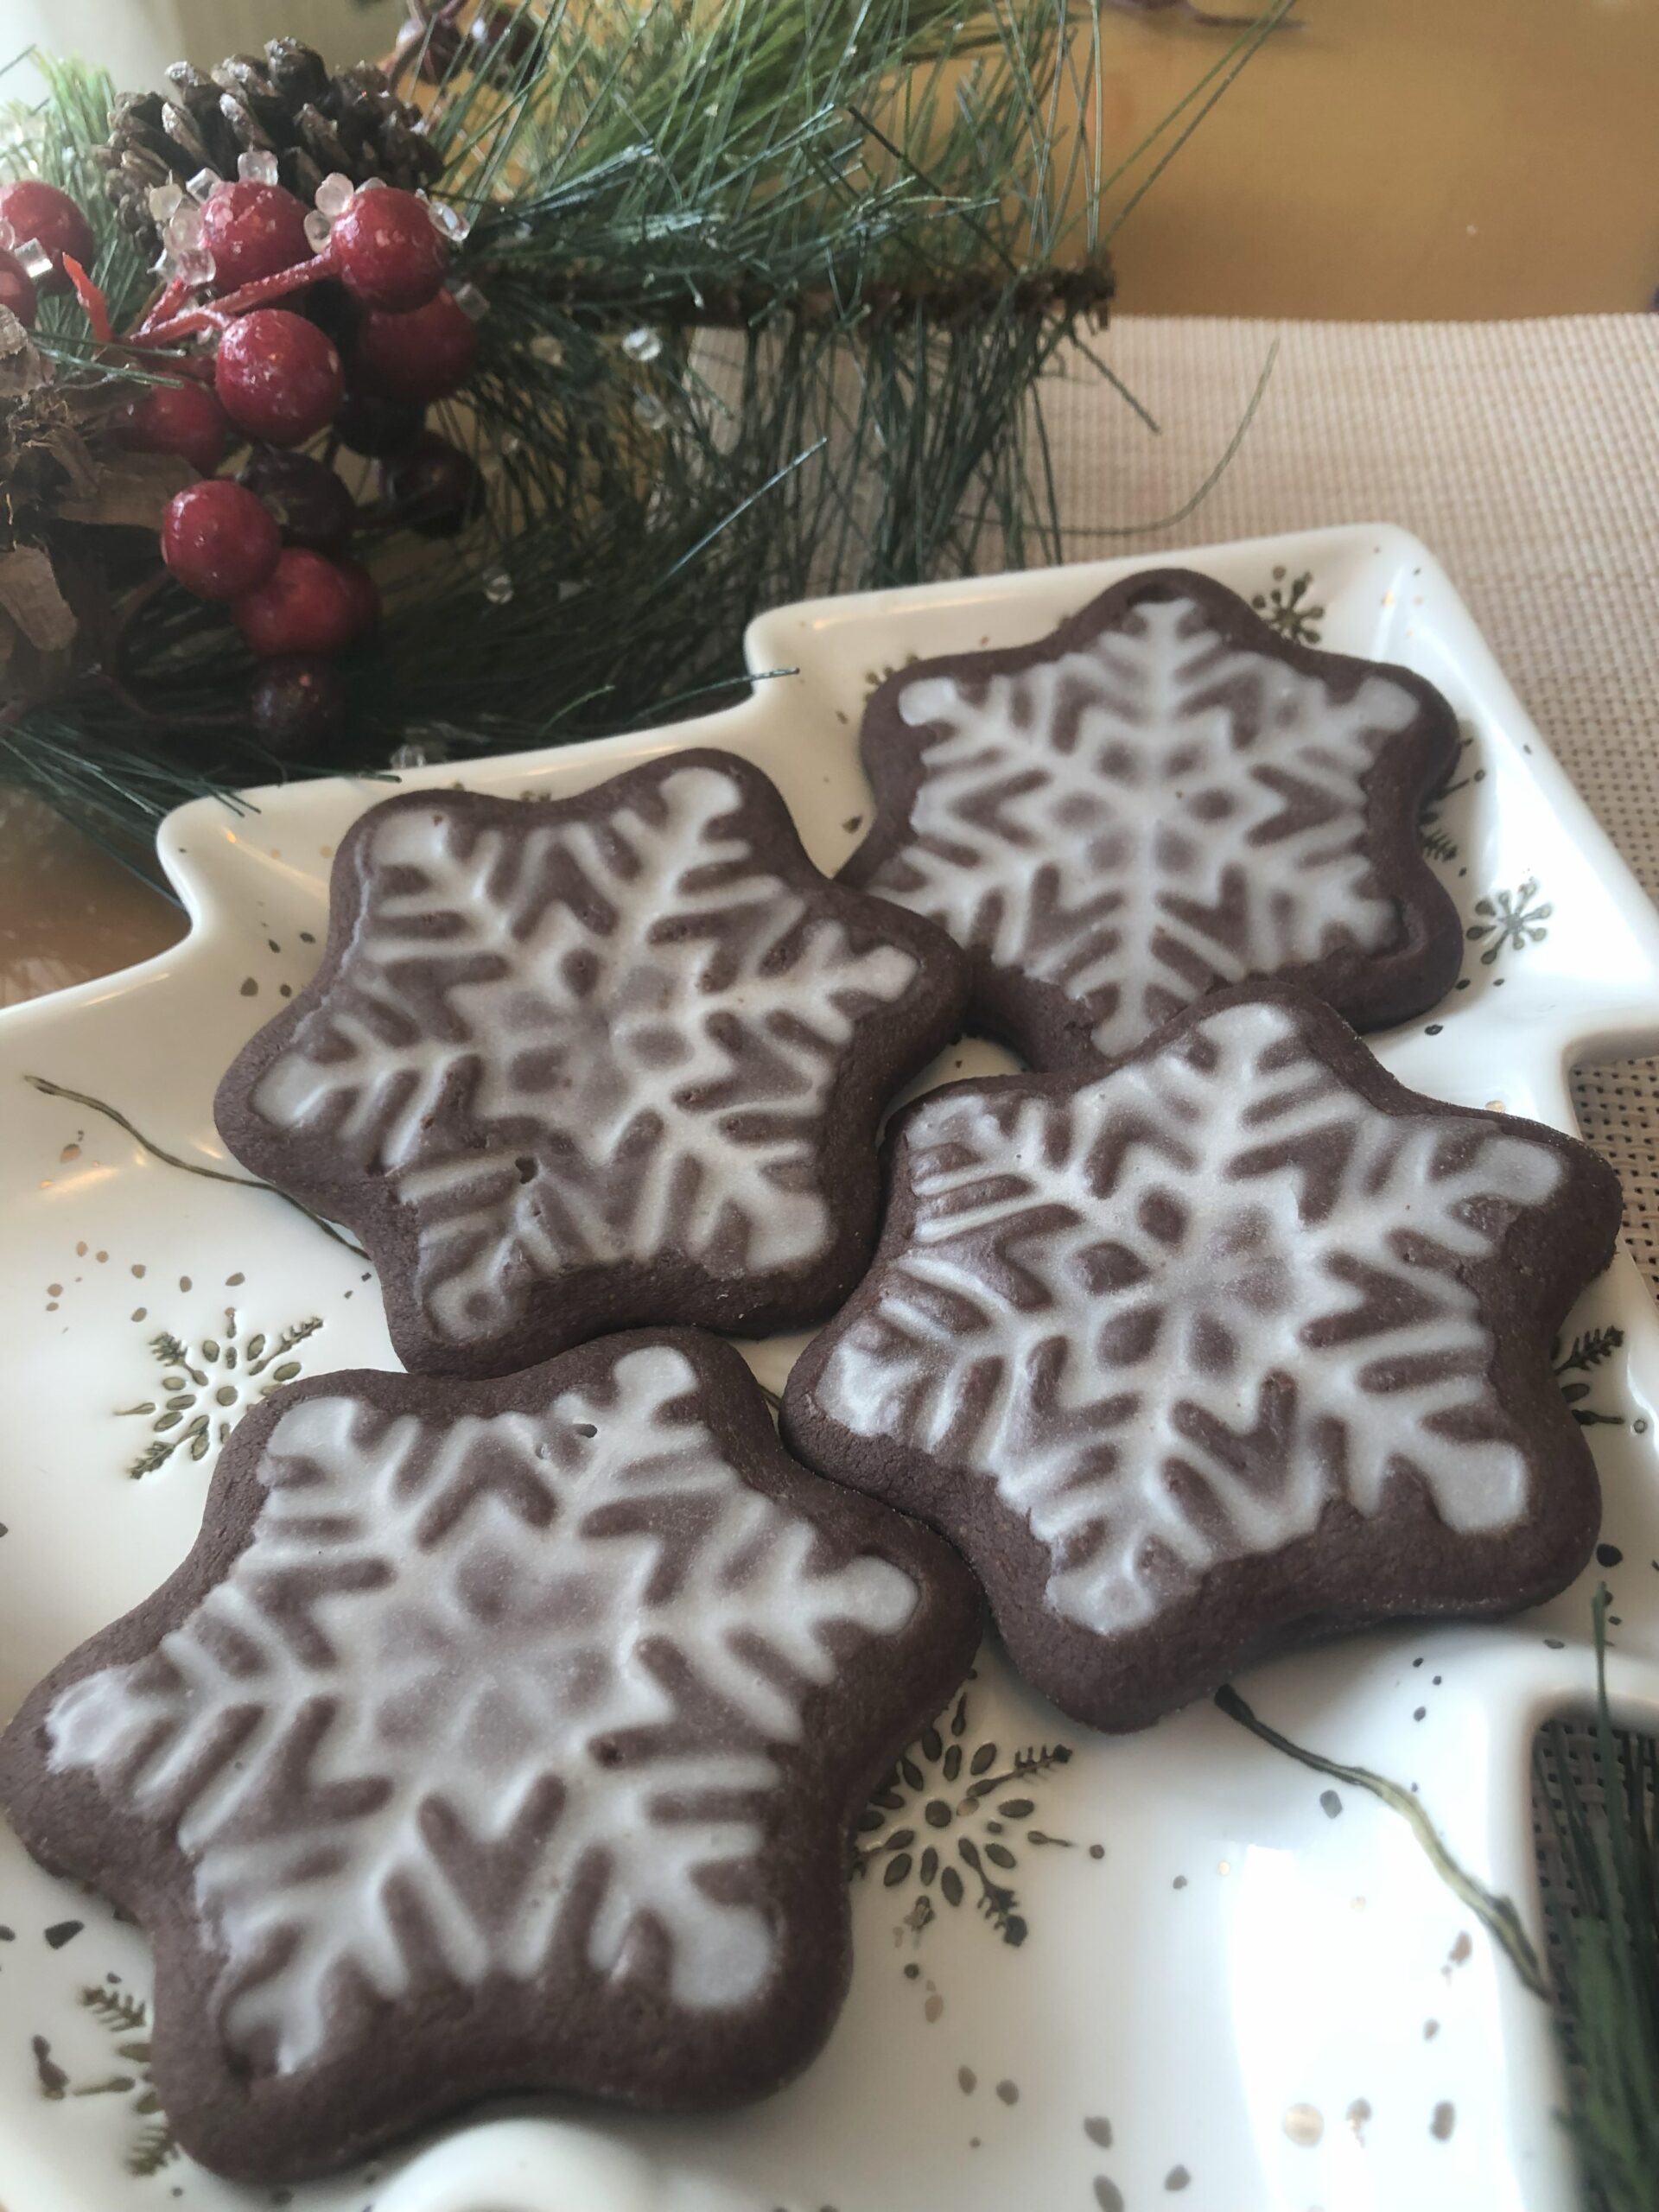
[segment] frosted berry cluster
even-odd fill
[[[200,477],[170,500],[160,543],[167,570],[196,597],[222,603],[261,665],[250,700],[255,728],[279,757],[309,753],[339,730],[345,708],[337,658],[374,626],[380,608],[374,580],[346,548],[364,513],[330,462],[340,447],[374,461],[374,522],[407,524],[431,536],[455,531],[478,510],[480,483],[469,456],[426,428],[426,407],[459,391],[476,362],[480,294],[448,283],[451,249],[466,227],[454,211],[418,194],[334,175],[324,179],[310,209],[279,183],[273,154],[245,153],[233,180],[208,172],[149,195],[162,238],[157,292],[137,327],[119,334],[122,360],[154,371],[111,425],[117,443],[183,458]],[[117,340],[95,270],[98,244],[86,213],[54,186],[27,179],[0,189],[0,306],[32,327],[42,292],[74,290],[98,343]],[[235,475],[219,474],[231,454],[242,456]]]

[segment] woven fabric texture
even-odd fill
[[[1082,378],[1053,385],[1046,405],[1057,476],[1074,557],[1131,553],[1341,523],[1394,521],[1421,536],[1451,574],[1528,709],[1649,894],[1659,898],[1659,316],[1613,316],[1466,325],[1294,323],[1125,317],[1114,325],[1106,346],[1112,368],[1163,428],[1156,435]],[[1580,1069],[1575,1091],[1584,1133],[1622,1175],[1630,1245],[1651,1282],[1659,1288],[1659,1060]],[[1123,518],[1175,516],[1204,480],[1235,433],[1277,341],[1262,403],[1236,454],[1196,511],[1160,528],[1122,529]]]

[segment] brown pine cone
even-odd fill
[[[122,224],[148,255],[158,251],[161,239],[148,202],[150,190],[172,181],[182,185],[202,171],[234,179],[240,153],[265,150],[276,154],[281,181],[308,205],[324,175],[338,170],[360,184],[372,177],[410,190],[429,183],[442,168],[441,158],[423,134],[419,112],[397,97],[379,68],[363,63],[331,76],[318,54],[294,39],[268,41],[264,56],[232,55],[207,75],[186,62],[166,71],[171,91],[121,95],[111,114],[111,141],[96,156],[105,171],[105,188]]]

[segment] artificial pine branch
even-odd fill
[[[1542,1802],[1566,1885],[1564,1895],[1553,1885],[1546,1898],[1557,1943],[1558,2013],[1573,2099],[1571,2126],[1594,2212],[1650,2212],[1659,2167],[1659,1741],[1613,1727],[1605,1680],[1609,1593],[1602,1585],[1592,1605],[1598,1674],[1592,1759],[1586,1774],[1574,1758],[1574,1740],[1560,1721],[1548,1724],[1535,1751],[1535,1796]]]
[[[151,574],[142,605],[102,532],[92,564],[109,601],[66,680],[0,707],[0,776],[29,785],[143,865],[156,817],[181,799],[306,772],[374,772],[410,745],[430,757],[590,737],[729,699],[742,683],[741,631],[757,609],[813,591],[861,588],[1064,556],[1040,411],[1040,385],[1064,356],[1070,373],[1103,374],[1072,342],[1103,317],[1113,284],[1103,239],[1119,203],[1288,10],[1275,0],[1119,173],[1107,176],[1093,105],[1099,27],[1074,0],[823,0],[806,15],[791,0],[717,8],[677,0],[595,10],[579,0],[524,0],[442,50],[438,7],[404,54],[398,91],[422,90],[425,140],[442,166],[430,187],[471,225],[453,273],[487,302],[475,375],[433,424],[476,460],[488,492],[481,519],[416,563],[371,519],[356,548],[378,562],[389,613],[376,639],[348,655],[349,739],[296,771],[262,747],[242,709],[252,664],[223,614]],[[99,234],[96,276],[124,322],[154,289],[138,247],[96,189],[112,90],[95,71],[64,63],[0,168],[39,170],[87,207]],[[64,298],[43,302],[37,337],[64,389],[94,397],[137,362],[105,354],[89,366],[85,318]],[[41,522],[31,540],[67,559],[66,525]]]

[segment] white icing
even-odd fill
[[[682,1252],[722,1276],[812,1263],[834,1233],[814,1169],[831,1085],[860,1019],[911,988],[918,963],[894,944],[855,950],[838,920],[804,921],[807,901],[721,822],[744,796],[734,778],[701,764],[668,775],[656,787],[664,814],[656,822],[635,805],[509,833],[490,826],[463,853],[445,802],[385,816],[365,856],[371,888],[333,994],[303,1021],[255,1090],[253,1111],[279,1129],[327,1126],[346,1160],[386,1177],[419,1224],[417,1288],[429,1325],[449,1343],[486,1339],[512,1323],[535,1281],[573,1267]],[[470,1093],[480,1149],[447,1141],[423,1120],[457,1085]],[[411,961],[438,974],[424,1013],[406,986]],[[436,916],[444,928],[441,944],[419,933]],[[408,874],[408,887],[389,887],[391,869]]]
[[[1395,905],[1376,891],[1364,850],[1364,778],[1381,745],[1417,714],[1414,696],[1382,674],[1370,675],[1350,700],[1270,655],[1235,647],[1208,626],[1193,601],[1145,601],[1088,645],[1012,676],[992,676],[976,699],[950,674],[918,677],[898,694],[902,719],[943,733],[925,747],[908,839],[871,878],[869,887],[933,920],[995,963],[1092,1002],[1094,1043],[1108,1056],[1128,1052],[1170,1013],[1214,985],[1316,959],[1346,942],[1375,951],[1398,929]],[[1287,788],[1309,819],[1290,829]],[[1220,685],[1230,697],[1196,705]]]
[[[1459,1531],[1505,1528],[1528,1508],[1527,1460],[1503,1431],[1484,1371],[1493,1346],[1473,1294],[1446,1268],[1490,1256],[1516,1210],[1542,1204],[1560,1187],[1560,1160],[1543,1143],[1432,1113],[1395,1118],[1344,1087],[1306,1051],[1292,1015],[1269,1002],[1220,1010],[1191,1033],[1217,1057],[1206,1070],[1179,1044],[1053,1101],[1027,1092],[1011,1109],[973,1093],[924,1103],[910,1123],[900,1166],[917,1202],[914,1233],[876,1273],[874,1304],[840,1334],[813,1395],[823,1411],[855,1435],[890,1437],[988,1478],[1051,1553],[1047,1599],[1063,1616],[1101,1633],[1143,1622],[1220,1557],[1275,1550],[1313,1529],[1333,1494],[1374,1516],[1398,1465],[1416,1469],[1444,1522]],[[1245,1471],[1224,1433],[1247,1438],[1284,1391],[1286,1433]],[[1170,1485],[1172,1468],[1206,1492],[1211,1511],[1195,1516]],[[1251,1154],[1283,1143],[1301,1155],[1271,1166]],[[1393,1317],[1363,1310],[1374,1292],[1401,1301]]]
[[[448,1974],[471,1986],[493,1971],[527,1980],[547,1961],[572,1882],[597,1857],[607,1869],[586,1955],[601,1974],[626,1975],[645,1916],[667,1936],[673,2001],[696,2012],[742,2005],[772,1974],[779,1933],[761,1910],[709,1894],[710,1872],[751,1862],[765,1840],[755,1802],[784,1789],[808,1689],[832,1682],[831,1627],[891,1637],[912,1615],[918,1592],[906,1573],[874,1555],[815,1570],[813,1524],[744,1484],[703,1422],[671,1405],[698,1384],[683,1353],[664,1345],[626,1352],[611,1370],[615,1401],[569,1390],[543,1413],[461,1418],[439,1431],[409,1415],[381,1424],[350,1397],[317,1397],[294,1406],[272,1432],[261,1471],[269,1487],[250,1544],[152,1659],[92,1674],[64,1691],[47,1719],[53,1769],[90,1768],[125,1805],[168,1821],[192,1863],[195,1897],[226,1955],[214,2006],[232,2048],[274,2049],[280,2069],[299,2067],[324,2044],[332,1989],[348,1972],[391,1998],[411,1980],[391,1891],[412,1898]],[[549,1776],[563,1784],[563,1806],[518,1842],[524,1860],[488,1914],[472,1904],[423,1830],[437,1802],[480,1853],[501,1842]],[[435,1528],[482,1455],[511,1471],[551,1519],[541,1528],[499,1487],[478,1491],[449,1525]],[[692,1672],[700,1698],[690,1713],[650,1669],[651,1647],[666,1644]],[[670,1732],[659,1750],[608,1765],[595,1750],[604,1738],[648,1726]],[[290,1767],[308,1704],[340,1700],[303,1770]],[[280,1607],[283,1583],[329,1577],[296,1625]],[[632,1502],[648,1510],[652,1533],[607,1534],[600,1517]],[[216,1732],[240,1710],[254,1720],[232,1759],[212,1751]],[[369,1780],[385,1784],[381,1802],[327,1804]]]

